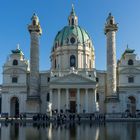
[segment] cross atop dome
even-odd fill
[[[74,9],[74,5],[72,3],[72,8],[69,18],[68,17],[69,22],[69,26],[77,26],[78,24],[78,17],[77,17]]]
[[[71,15],[75,15],[74,4],[72,4],[72,8]]]

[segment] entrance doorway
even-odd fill
[[[128,103],[127,107],[128,105],[128,110],[129,110],[131,114],[135,114],[136,112],[136,101],[135,97],[131,96],[129,96],[128,99]]]
[[[70,90],[70,112],[72,113],[76,113],[76,90],[72,89],[74,90]]]
[[[71,113],[75,113],[76,111],[76,102],[74,101],[70,101],[70,109]]]
[[[11,100],[11,116],[18,116],[19,114],[19,101],[17,97],[13,97]]]

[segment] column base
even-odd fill
[[[120,113],[120,102],[118,96],[114,95],[110,95],[112,96],[106,96],[105,102],[106,108],[106,113],[115,113],[113,114],[117,113]]]
[[[40,113],[40,109],[41,101],[39,96],[28,96],[26,102],[26,112],[29,113],[33,114]]]

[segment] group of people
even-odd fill
[[[63,123],[68,122],[72,122],[79,121],[77,122],[86,121],[84,120],[89,121],[93,121],[102,122],[106,120],[105,114],[101,114],[97,113],[98,114],[94,113],[90,114],[81,113],[83,114],[71,113],[64,113],[60,112],[60,113],[53,114],[51,117],[50,114],[44,114],[38,113],[33,115],[32,118],[30,118],[32,121],[37,122],[59,122],[57,123],[61,122]],[[23,121],[21,120],[25,120],[29,117],[28,116],[27,114],[20,114],[17,116],[9,117],[7,114],[6,117],[4,117],[6,121],[14,120],[18,120],[16,119]]]
[[[66,114],[60,114],[62,113],[58,114],[55,116],[54,117],[54,121],[60,122],[64,122],[71,121],[69,122],[74,121],[79,121],[80,123],[81,119],[83,121],[85,120],[88,121],[86,120],[91,121],[99,121],[97,122],[101,121],[105,121],[105,119],[106,119],[104,114],[76,114],[72,113]]]
[[[50,120],[50,116],[49,116],[46,114],[41,114],[37,113],[39,114],[33,116],[33,121],[49,121]]]

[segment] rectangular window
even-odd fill
[[[16,77],[12,77],[12,83],[17,83],[18,82],[18,78]]]
[[[134,83],[134,77],[128,77],[128,83]]]

